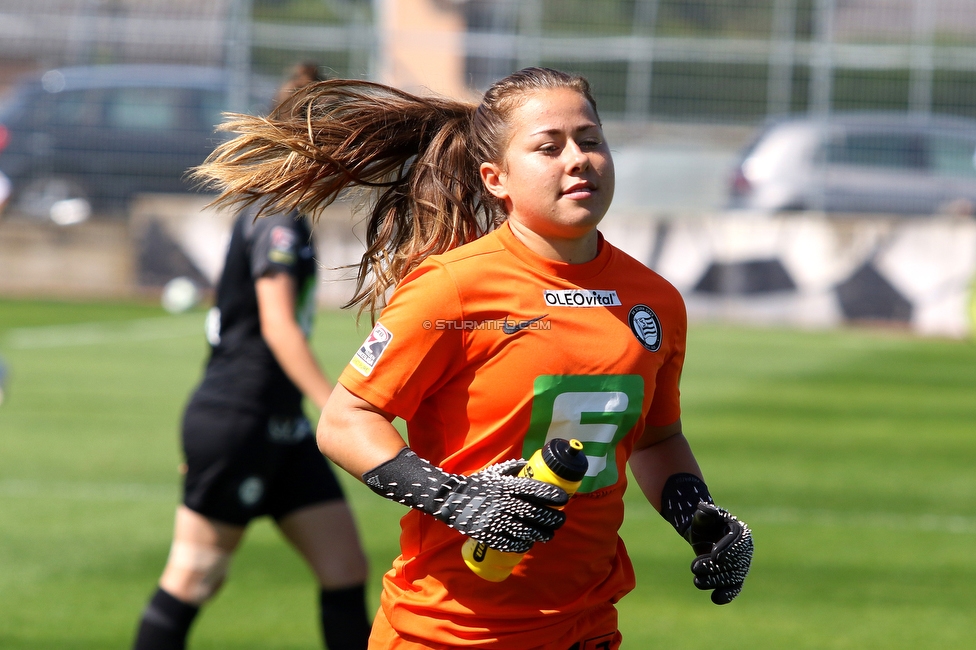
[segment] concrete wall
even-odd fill
[[[20,220],[0,220],[0,295],[12,296],[83,297],[115,297],[132,295],[137,291],[132,281],[135,273],[135,265],[128,228],[121,222],[88,222],[69,227],[60,227],[51,222]]]
[[[742,213],[726,213],[673,220],[653,220],[621,217],[608,219],[602,228],[607,238],[660,273],[683,293],[691,320],[714,320],[820,328],[860,323],[900,327],[925,335],[960,337],[974,335],[974,291],[976,280],[976,218],[939,216],[917,218],[829,216],[813,213],[779,216]]]
[[[93,221],[60,227],[49,221],[0,217],[0,296],[74,298],[157,297],[166,281],[179,276],[189,277],[206,293],[218,280],[229,239],[233,213],[206,208],[207,197],[188,195],[144,195],[133,202],[129,220]],[[358,262],[361,249],[360,225],[354,223],[350,207],[339,203],[328,210],[314,228],[322,267],[320,271],[320,302],[331,305],[343,304],[354,291],[349,272],[339,267]]]
[[[691,320],[715,320],[826,329],[851,323],[885,324],[925,335],[963,337],[974,335],[974,282],[976,278],[976,218],[943,216],[919,218],[833,217],[813,213],[783,216],[738,213],[659,218],[615,212],[600,226],[608,240],[668,278],[684,295]],[[186,275],[205,288],[219,277],[233,215],[206,209],[206,197],[149,195],[135,202],[129,222],[90,222],[64,227],[29,221],[0,221],[0,294],[59,296],[155,296],[168,279]],[[315,227],[320,267],[319,301],[322,305],[339,306],[353,296],[355,269],[363,250],[362,222],[345,203],[327,209]]]

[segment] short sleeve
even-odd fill
[[[685,358],[687,331],[687,317],[684,303],[679,293],[672,289],[672,302],[667,311],[669,318],[662,326],[667,328],[669,340],[666,359],[657,372],[655,383],[655,390],[646,419],[646,426],[666,426],[677,421],[681,416],[679,384]]]
[[[297,275],[297,268],[300,258],[300,249],[308,243],[302,240],[302,234],[293,217],[278,215],[259,218],[255,224],[251,242],[250,266],[252,277],[257,279],[272,271],[286,272],[291,275]]]
[[[464,366],[464,334],[461,328],[452,326],[463,321],[463,312],[456,284],[448,269],[438,262],[427,260],[399,284],[372,330],[339,378],[339,382],[349,391],[373,405],[405,419],[410,419],[422,401]]]

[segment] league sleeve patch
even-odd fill
[[[293,231],[283,226],[275,226],[270,233],[270,241],[271,245],[268,254],[269,261],[280,264],[289,265],[293,265],[296,260],[295,244],[297,237]]]
[[[369,376],[392,339],[393,334],[378,321],[370,334],[351,360],[350,365],[365,376]]]

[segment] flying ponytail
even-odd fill
[[[509,116],[530,91],[566,86],[583,93],[596,109],[585,78],[543,68],[528,68],[497,82],[486,94],[480,106],[441,97],[415,95],[378,83],[338,79],[313,83],[294,93],[265,117],[233,114],[218,128],[238,135],[222,144],[190,175],[203,186],[220,192],[212,205],[239,208],[256,205],[259,215],[297,211],[315,219],[340,196],[357,187],[371,191],[366,204],[366,250],[358,266],[356,292],[345,307],[357,306],[374,314],[383,306],[386,293],[427,256],[444,252],[482,236],[504,220],[502,206],[483,190],[479,169],[482,161],[501,162],[507,145]]]
[[[495,224],[480,202],[481,182],[466,139],[475,105],[437,97],[420,97],[384,85],[354,80],[329,80],[306,86],[273,110],[268,117],[233,114],[218,128],[238,135],[218,147],[191,175],[202,185],[220,191],[213,205],[240,208],[256,205],[259,215],[295,211],[315,219],[345,191],[357,187],[374,191],[366,222],[366,252],[360,261],[355,294],[347,305],[375,312],[382,306],[385,293],[426,256],[446,251],[481,236]]]

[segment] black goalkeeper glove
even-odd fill
[[[690,567],[695,576],[694,583],[701,590],[712,590],[711,601],[719,605],[730,603],[739,593],[750,567],[753,554],[753,540],[749,527],[725,510],[714,505],[705,485],[698,477],[690,474],[677,474],[669,478],[662,493],[662,514],[691,545],[697,556]]]
[[[494,465],[470,476],[449,473],[421,458],[408,448],[403,448],[396,457],[363,474],[363,481],[377,494],[427,513],[456,530],[494,549],[507,552],[524,553],[536,542],[549,541],[565,520],[565,515],[555,508],[563,506],[569,501],[566,492],[559,487],[531,479],[515,476],[525,464],[525,460],[512,460]]]
[[[711,601],[719,606],[730,602],[740,593],[745,578],[749,571],[754,550],[752,536],[749,527],[725,510],[709,503],[701,502],[698,506],[686,536],[697,555],[690,568],[695,577],[694,584],[701,590],[712,590]]]

